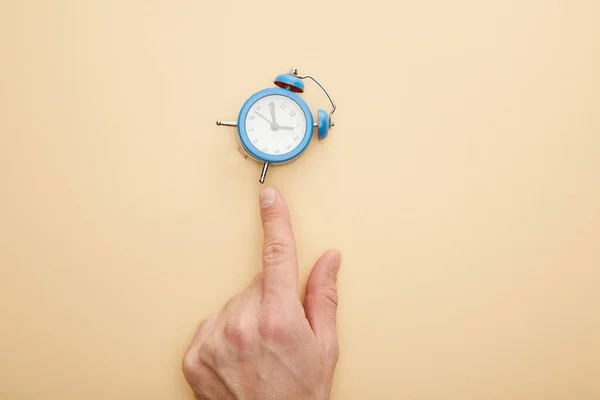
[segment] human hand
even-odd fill
[[[322,255],[313,268],[307,283],[304,303],[300,301],[298,294],[298,267],[295,243],[287,207],[281,195],[274,188],[264,188],[260,195],[261,215],[264,233],[263,270],[253,280],[245,291],[231,299],[219,313],[202,322],[183,358],[183,374],[199,400],[227,399],[296,400],[328,400],[339,352],[336,331],[337,290],[336,279],[341,259],[338,251],[329,251]]]

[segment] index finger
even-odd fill
[[[260,199],[261,216],[264,234],[263,257],[263,269],[264,289],[266,293],[289,294],[298,294],[298,269],[296,248],[289,213],[283,197],[277,190],[271,187],[267,187],[261,190]]]

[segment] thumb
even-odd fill
[[[325,344],[330,345],[337,345],[336,322],[336,317],[338,301],[337,288],[337,275],[341,261],[341,256],[339,252],[334,250],[330,250],[321,256],[313,268],[309,277],[306,288],[306,295],[304,301],[304,307],[307,318],[316,337]]]

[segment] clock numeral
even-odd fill
[[[258,141],[258,139],[253,139],[252,142],[254,144],[256,144]]]
[[[251,128],[247,131],[251,132],[254,131],[254,128]]]
[[[286,148],[288,151],[291,147],[291,145],[287,145]]]
[[[287,107],[286,106],[283,102],[280,106],[280,109],[283,110]]]
[[[274,152],[276,153],[274,154],[279,154],[280,152],[279,148],[278,150],[277,148]]]
[[[297,114],[293,111],[292,111],[288,114],[292,117],[295,117],[296,115]]]
[[[260,111],[262,107],[259,105],[258,105],[256,109],[258,111]]]
[[[298,140],[299,139],[299,135],[297,135],[293,137],[294,140]]]
[[[265,147],[264,149],[263,147],[263,152],[265,152],[265,154],[268,150],[269,149]]]
[[[253,120],[254,119],[254,115],[251,115],[249,118],[249,120]]]

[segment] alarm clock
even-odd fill
[[[262,90],[252,95],[242,106],[237,121],[217,121],[217,125],[237,127],[240,149],[245,156],[263,164],[259,182],[264,183],[268,169],[272,165],[281,165],[295,160],[304,152],[311,141],[316,128],[318,140],[324,140],[333,126],[332,117],[336,109],[335,102],[327,90],[317,79],[310,75],[298,75],[297,69],[293,68],[287,73],[279,75],[274,80],[275,87]],[[328,113],[320,108],[317,112],[317,118],[315,122],[309,107],[299,94],[305,91],[304,79],[310,79],[320,87],[328,98],[331,104],[331,109]]]

